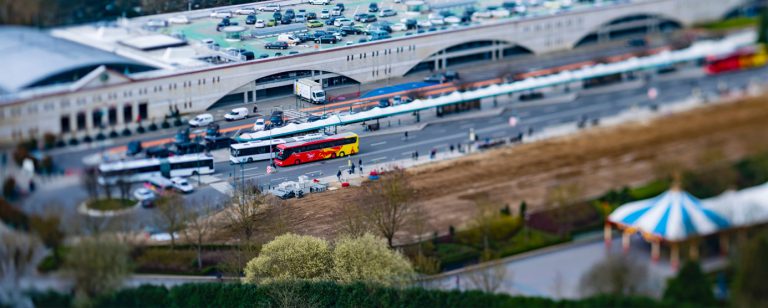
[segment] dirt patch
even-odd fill
[[[562,185],[574,185],[579,187],[579,198],[595,197],[613,188],[644,183],[668,172],[671,166],[690,168],[706,162],[707,157],[716,156],[720,159],[735,160],[749,154],[766,149],[768,137],[768,98],[759,98],[733,103],[710,106],[683,113],[668,116],[645,123],[635,123],[587,131],[580,134],[490,151],[458,159],[421,166],[408,170],[413,176],[412,181],[419,194],[418,202],[425,207],[430,229],[443,234],[448,232],[449,226],[463,226],[474,213],[474,205],[466,196],[484,192],[502,204],[509,204],[514,211],[523,199],[528,203],[530,212],[546,208],[546,197],[551,190]],[[355,188],[310,195],[303,199],[286,202],[285,206],[275,209],[273,214],[280,216],[287,231],[331,238],[336,235],[341,225],[340,214],[344,205],[355,203]],[[409,241],[409,234],[403,233],[398,242]]]

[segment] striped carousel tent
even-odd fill
[[[709,209],[704,208],[698,199],[684,191],[677,189],[672,189],[654,198],[624,204],[611,213],[607,220],[623,229],[629,228],[640,232],[647,236],[657,237],[665,241],[674,242],[683,241],[694,236],[702,236],[714,233],[729,226],[728,221],[716,212]]]

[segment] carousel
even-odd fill
[[[654,198],[627,203],[619,207],[609,215],[606,221],[604,234],[607,245],[610,245],[614,227],[618,228],[622,235],[622,247],[625,252],[629,250],[631,236],[637,233],[641,234],[643,239],[651,244],[651,258],[654,262],[660,259],[662,245],[668,246],[670,250],[670,263],[673,268],[677,268],[680,261],[680,248],[683,244],[687,244],[689,251],[689,257],[694,260],[699,258],[699,242],[703,237],[713,235],[731,227],[729,220],[717,212],[704,206],[701,200],[680,189],[678,184],[671,189]],[[727,236],[720,236],[720,249],[727,249]]]

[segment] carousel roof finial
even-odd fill
[[[670,188],[671,191],[675,191],[678,192],[682,191],[682,176],[680,171],[679,170],[675,170],[672,174],[672,182]]]

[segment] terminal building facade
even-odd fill
[[[143,42],[158,43],[158,50],[135,52],[129,50],[145,48],[113,43],[103,39],[111,31],[136,35],[130,29],[104,28],[94,25],[57,29],[47,32],[15,27],[0,27],[0,45],[4,45],[4,56],[0,61],[5,71],[0,78],[0,143],[10,143],[50,133],[63,140],[94,136],[101,131],[134,129],[139,125],[158,123],[172,110],[188,113],[202,112],[224,100],[257,105],[260,99],[283,91],[298,78],[313,78],[328,86],[350,82],[365,83],[399,77],[418,71],[443,70],[467,61],[500,61],[527,54],[540,54],[576,48],[593,43],[623,37],[627,34],[669,31],[700,23],[721,19],[745,2],[741,0],[636,0],[615,2],[582,10],[572,10],[550,15],[520,18],[345,46],[273,58],[200,65],[193,57],[173,58],[174,52],[191,50],[175,46],[176,40],[153,36]],[[157,57],[144,57],[141,52],[154,53]]]

